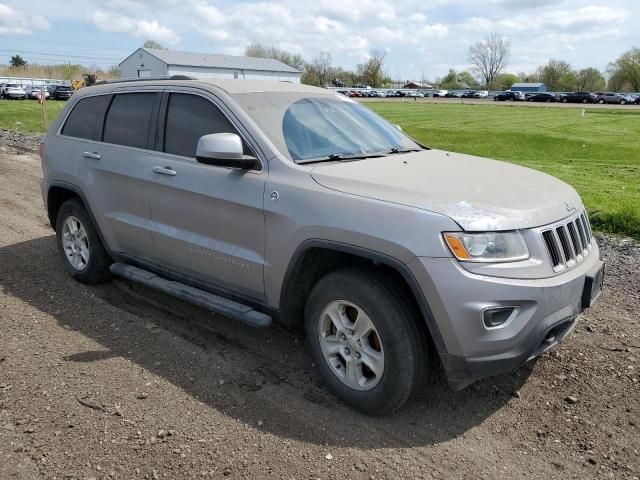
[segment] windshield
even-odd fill
[[[238,93],[234,98],[246,111],[281,152],[293,161],[302,161],[344,158],[357,158],[375,154],[383,154],[406,150],[418,150],[422,148],[399,130],[365,107],[340,95],[313,95],[297,92]]]

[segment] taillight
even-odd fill
[[[44,160],[45,152],[45,146],[44,142],[41,142],[39,145],[39,155],[41,160]]]

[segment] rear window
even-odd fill
[[[125,93],[115,95],[115,96],[106,116],[104,130],[104,142],[126,146],[141,148],[147,148],[147,138],[151,121],[152,112],[159,93]]]
[[[105,95],[82,98],[74,107],[65,124],[62,130],[62,134],[68,136],[90,140],[100,140],[100,130],[102,121],[111,96]]]

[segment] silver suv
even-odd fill
[[[602,288],[603,265],[581,200],[572,187],[546,174],[507,163],[431,149],[418,143],[365,107],[337,93],[308,86],[281,82],[224,80],[198,81],[181,77],[105,83],[77,91],[53,125],[41,146],[43,172],[42,193],[64,266],[73,278],[92,285],[117,274],[254,326],[269,326],[274,319],[288,327],[304,327],[311,352],[328,388],[352,407],[373,415],[395,411],[424,384],[433,369],[442,368],[452,389],[461,389],[478,379],[513,370],[557,344],[574,328],[581,312],[592,304]]]

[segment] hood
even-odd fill
[[[558,221],[572,214],[582,207],[581,199],[573,188],[552,176],[527,168],[504,162],[466,155],[435,150],[417,152],[350,162],[319,164],[312,170],[311,175],[316,182],[327,188],[346,193],[423,209],[448,216],[458,223],[464,230],[471,231],[507,230],[537,227]]]

